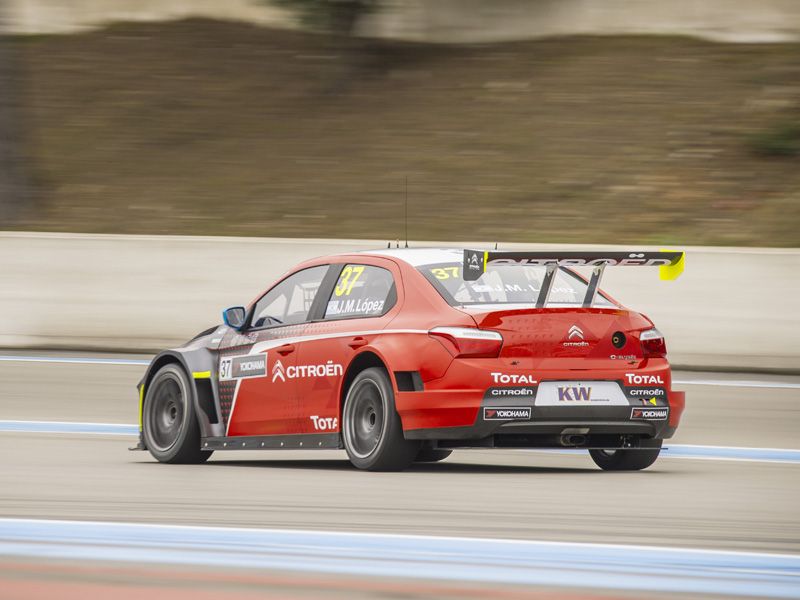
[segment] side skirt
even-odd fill
[[[226,436],[201,438],[202,450],[216,451],[223,450],[295,449],[338,449],[343,447],[340,433],[326,433],[322,434],[303,434],[281,435],[251,436]]]

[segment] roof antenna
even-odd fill
[[[405,244],[404,248],[408,248],[408,177],[406,174],[405,179]]]
[[[495,242],[495,246],[494,249],[497,250],[498,250],[498,242]]]

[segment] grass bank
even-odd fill
[[[731,45],[662,37],[575,37],[516,43],[457,47],[345,40],[223,22],[191,20],[158,24],[121,24],[87,34],[16,39],[26,73],[23,87],[35,174],[41,185],[40,203],[7,228],[90,232],[394,238],[402,235],[404,180],[409,179],[409,231],[413,239],[478,239],[515,241],[800,246],[800,163],[792,131],[800,117],[800,45]]]

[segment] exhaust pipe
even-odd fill
[[[582,434],[567,434],[561,436],[560,441],[563,446],[581,446],[585,445],[586,441],[586,436]]]

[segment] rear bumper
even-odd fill
[[[451,445],[522,447],[556,447],[571,446],[604,448],[636,447],[646,440],[671,438],[675,433],[685,406],[685,392],[665,391],[657,406],[652,406],[640,398],[629,398],[629,406],[535,406],[535,388],[522,395],[493,397],[484,390],[430,390],[418,392],[399,392],[395,401],[403,423],[405,438],[410,439],[464,443]],[[583,436],[582,444],[565,443],[564,435]]]

